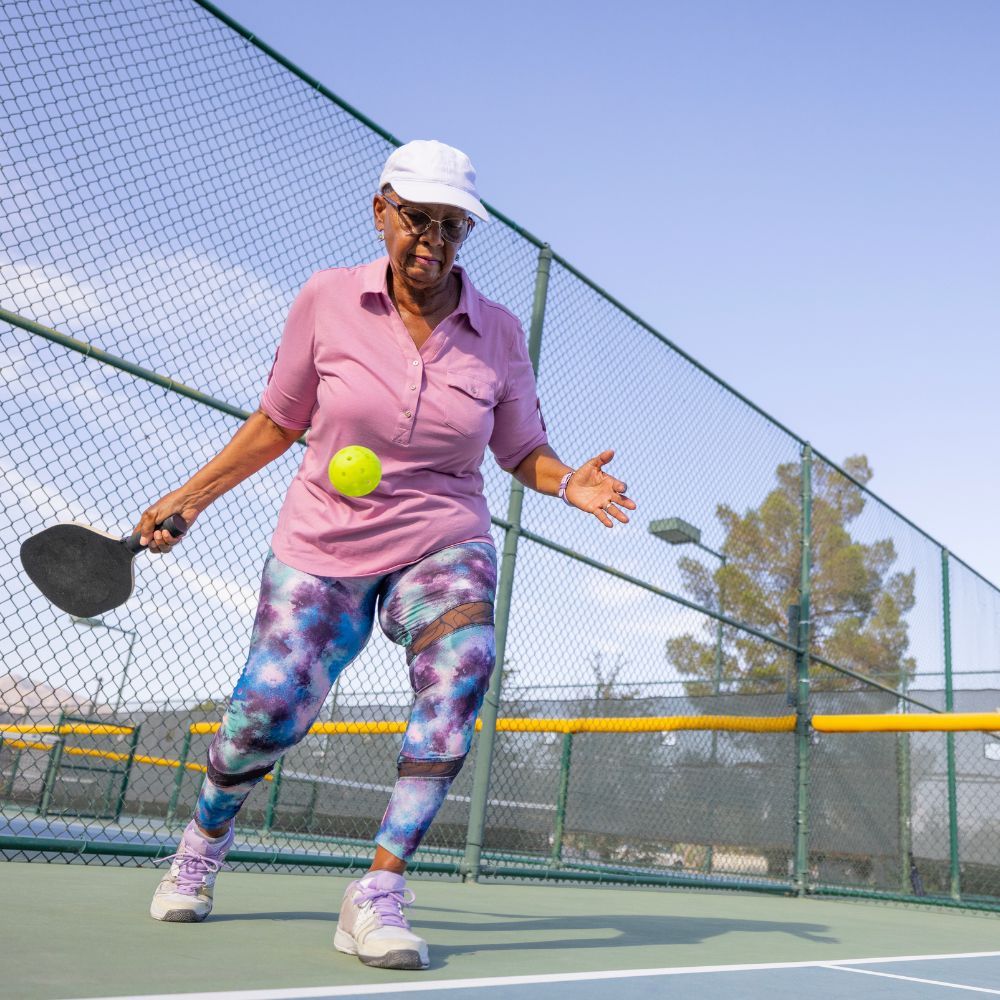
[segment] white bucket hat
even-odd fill
[[[460,150],[435,140],[414,140],[394,150],[387,159],[379,180],[380,191],[387,183],[405,200],[418,203],[433,203],[456,206],[474,215],[482,221],[489,221],[489,215],[480,200],[476,188],[476,172],[468,156]]]

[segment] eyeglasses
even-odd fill
[[[384,194],[380,196],[396,210],[407,234],[417,236],[423,235],[435,223],[438,227],[443,239],[454,244],[461,244],[468,236],[474,225],[472,218],[447,218],[442,220],[434,219],[422,211],[398,204]]]

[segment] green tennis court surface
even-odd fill
[[[712,998],[799,997],[806,991],[816,1000],[850,997],[946,997],[965,992],[1000,995],[1000,920],[996,916],[864,903],[700,892],[410,880],[418,898],[409,913],[415,929],[430,941],[431,969],[421,973],[372,970],[332,949],[332,938],[345,876],[224,873],[218,884],[216,910],[205,924],[161,924],[147,917],[149,897],[163,869],[0,863],[2,894],[0,996],[28,1000],[101,997],[221,995],[236,1000],[392,995],[409,991],[461,1000],[474,996],[502,1000],[608,997],[624,1000],[662,996]]]

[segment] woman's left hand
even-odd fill
[[[637,504],[625,495],[627,488],[626,483],[603,471],[603,466],[609,463],[614,456],[614,451],[609,449],[586,462],[573,473],[566,490],[566,498],[573,506],[595,515],[605,527],[613,527],[614,520],[627,524],[629,520],[622,508],[635,511]]]

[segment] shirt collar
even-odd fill
[[[455,266],[453,269],[459,274],[462,284],[459,303],[456,311],[465,315],[472,330],[478,335],[482,336],[483,332],[481,308],[481,296],[474,286],[463,268]]]
[[[477,335],[482,335],[482,317],[480,305],[480,296],[463,268],[454,265],[453,270],[459,275],[461,282],[461,292],[456,314],[464,314],[470,326]],[[360,298],[369,295],[380,295],[389,303],[387,280],[389,263],[387,257],[382,257],[361,267]]]

